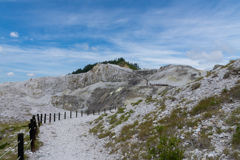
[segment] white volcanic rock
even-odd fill
[[[9,108],[19,110],[22,106],[29,110],[29,114],[35,114],[32,108],[36,107],[38,108],[53,107],[70,110],[85,110],[90,108],[93,109],[98,109],[122,105],[126,104],[130,104],[136,100],[150,95],[159,93],[167,87],[163,87],[155,86],[155,84],[167,84],[173,86],[183,85],[205,74],[205,71],[200,71],[188,66],[172,65],[165,66],[158,70],[144,70],[134,71],[130,69],[111,64],[97,64],[92,70],[86,73],[62,76],[60,77],[49,77],[33,78],[23,82],[9,82],[0,84],[1,111],[0,118],[6,115],[11,117],[15,114],[4,114]],[[19,117],[24,117],[20,111],[16,119],[22,119]],[[151,85],[147,85],[147,80]]]

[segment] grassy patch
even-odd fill
[[[218,106],[221,102],[219,98],[214,96],[210,97],[209,97],[202,100],[198,103],[199,104],[195,106],[190,113],[192,115],[196,115],[207,111],[218,110],[219,108]]]
[[[239,124],[240,120],[240,115],[239,117],[240,113],[240,107],[239,107],[235,109],[234,109],[231,114],[229,118],[226,119],[226,123],[232,126],[235,125]]]
[[[14,146],[17,142],[17,134],[21,132],[22,133],[24,133],[25,139],[24,137],[24,142],[31,143],[29,142],[30,140],[29,135],[26,136],[27,133],[28,135],[28,123],[30,122],[17,122],[19,123],[4,124],[0,124],[0,134],[1,138],[0,143],[0,155],[2,155],[6,149]],[[15,149],[15,151],[7,153],[4,157],[4,159],[9,160],[13,159],[17,159],[17,147],[11,149]],[[37,138],[35,145],[36,149],[38,149],[42,144],[42,142],[40,142]],[[26,150],[26,145],[24,145],[24,150]],[[25,158],[28,156],[24,155]],[[38,131],[39,133],[39,130]],[[28,149],[29,151],[29,148]]]
[[[150,103],[156,102],[156,100],[152,99],[152,96],[148,96],[145,101],[147,104]]]
[[[133,106],[135,106],[140,104],[143,100],[142,99],[140,100],[136,101],[138,102],[132,103],[130,104]]]

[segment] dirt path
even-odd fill
[[[53,124],[45,124],[40,128],[40,132],[39,137],[41,142],[43,142],[43,146],[35,153],[27,153],[31,160],[92,160],[96,159],[97,160],[118,159],[113,155],[109,155],[103,146],[104,144],[104,140],[98,139],[94,136],[89,134],[90,123],[87,123],[98,117],[98,115],[87,116],[83,117],[64,120],[52,123]]]

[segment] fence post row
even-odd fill
[[[37,115],[37,120],[36,122],[36,118],[34,114],[31,120],[30,119],[29,128],[30,139],[31,147],[31,151],[34,152],[35,152],[35,143],[37,132],[37,122],[38,120],[38,126],[40,127],[41,123],[42,125],[42,120],[43,114],[40,115],[40,117],[38,113]],[[23,133],[19,133],[18,136],[18,160],[24,160],[24,137]],[[51,123],[51,112],[49,115],[49,123]],[[44,114],[44,123],[46,123],[46,114]],[[56,113],[54,113],[54,123],[56,119]],[[58,120],[60,120],[60,116],[61,114],[59,112],[58,116]],[[87,115],[88,117],[90,112],[88,109],[87,111]],[[70,111],[70,118],[72,118],[72,111]],[[64,119],[66,119],[66,112],[64,112]],[[76,111],[76,119],[78,115],[78,111]],[[112,107],[109,107],[109,111],[111,112]],[[99,115],[101,112],[99,108],[98,111],[97,109]],[[81,118],[83,115],[83,111],[81,111]],[[104,113],[106,113],[106,109],[104,107]],[[93,109],[93,115],[95,115],[95,111]],[[115,110],[116,110],[116,105],[115,108],[114,106]]]

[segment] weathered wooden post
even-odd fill
[[[94,109],[93,111],[93,116],[94,114]]]
[[[33,120],[33,124],[35,132],[35,134],[34,137],[36,141],[36,136],[35,135],[38,135],[37,129],[37,125],[35,115],[33,115],[32,120]]]
[[[105,112],[105,107],[104,110],[104,115],[106,111]]]
[[[59,112],[58,120],[60,120],[60,114]]]
[[[98,114],[100,114],[100,109],[98,109]]]
[[[81,111],[81,118],[83,115],[83,111]]]
[[[46,114],[44,114],[44,123],[46,123]]]
[[[18,136],[18,160],[24,160],[24,137],[23,133],[19,133]]]
[[[64,112],[64,119],[66,119],[66,112]]]
[[[51,123],[51,112],[49,115],[49,123]]]
[[[89,116],[89,110],[87,110],[87,116]]]
[[[35,139],[34,135],[35,137],[35,133],[33,121],[31,118],[29,125],[29,129],[31,130],[29,130],[31,145],[31,151],[34,152],[35,152]]]
[[[40,124],[39,114],[37,114],[38,125],[40,128],[41,122]]]
[[[70,118],[72,118],[72,111],[70,111]]]
[[[54,115],[54,121],[55,123],[56,116],[55,112]]]
[[[76,119],[77,117],[78,112],[76,110]]]
[[[41,113],[40,120],[41,125],[42,123],[42,119],[43,115]]]
[[[111,107],[109,107],[110,113],[111,111]]]

